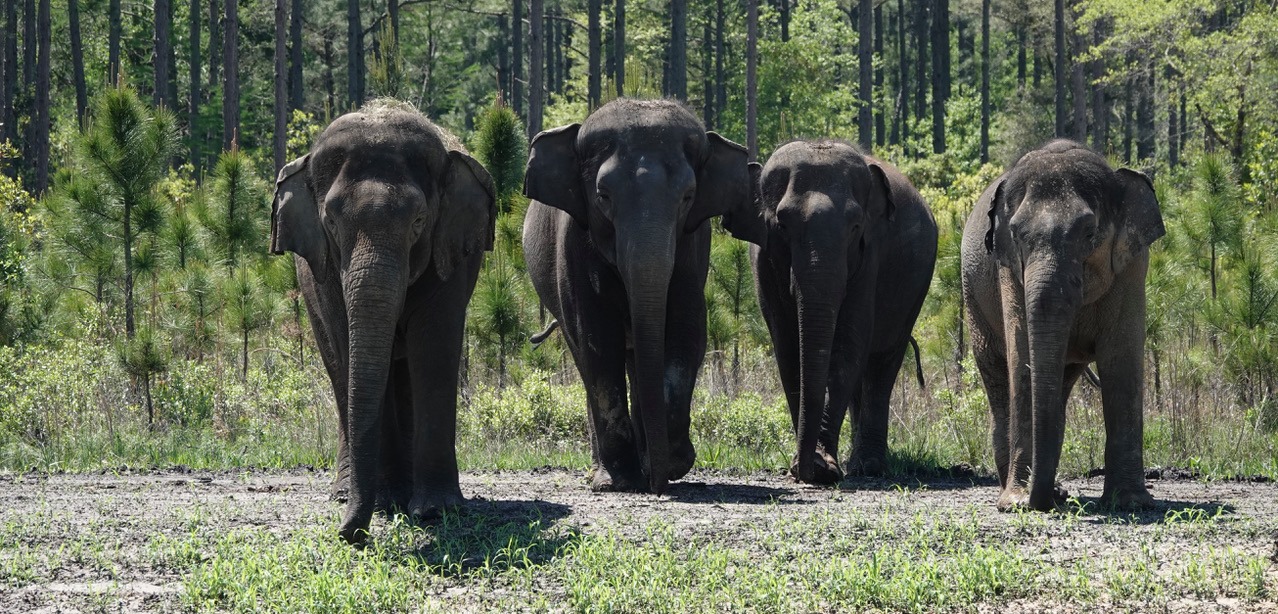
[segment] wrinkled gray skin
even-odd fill
[[[916,320],[930,284],[936,258],[937,226],[921,196],[896,168],[862,154],[850,144],[834,141],[791,142],[776,150],[761,171],[759,204],[768,237],[764,245],[751,248],[760,306],[767,321],[798,444],[790,473],[805,483],[834,483],[844,477],[837,460],[840,430],[850,404],[855,435],[846,470],[855,475],[880,475],[886,468],[889,401]]]
[[[485,169],[451,143],[452,139],[414,110],[374,104],[337,118],[317,139],[309,155],[285,166],[278,179],[272,225],[272,252],[293,252],[299,282],[322,358],[333,385],[339,416],[339,474],[333,491],[350,493],[339,535],[349,543],[363,540],[375,508],[400,508],[421,519],[462,503],[454,445],[459,365],[466,306],[475,284],[485,249],[491,248],[495,213],[492,182]]]
[[[618,99],[596,110],[584,122],[543,132],[531,142],[524,193],[532,199],[525,218],[523,245],[532,283],[547,308],[557,318],[586,389],[593,465],[592,488],[597,491],[664,491],[669,480],[681,478],[694,464],[695,454],[689,435],[691,396],[706,347],[705,284],[708,270],[711,228],[706,220],[734,209],[749,212],[747,156],[744,148],[705,130],[696,117],[677,102]],[[631,407],[627,408],[627,378]]]
[[[1101,382],[1106,435],[1104,500],[1121,507],[1147,507],[1153,501],[1144,484],[1142,437],[1145,323],[1145,284],[1149,245],[1165,233],[1151,181],[1141,173],[1127,169],[1112,170],[1101,156],[1072,141],[1057,140],[1024,156],[982,194],[968,220],[962,242],[962,281],[975,358],[990,402],[993,418],[993,444],[1002,487],[998,508],[1005,511],[1021,507],[1048,511],[1067,497],[1054,483],[1064,438],[1065,405],[1075,383],[1089,363],[1095,360]]]

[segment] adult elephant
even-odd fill
[[[760,171],[760,217],[746,219],[764,227],[766,240],[751,249],[761,310],[767,322],[798,445],[790,473],[805,483],[834,483],[844,477],[837,460],[840,431],[850,404],[856,434],[846,466],[849,473],[874,476],[885,471],[890,397],[934,270],[938,237],[936,223],[919,193],[897,169],[837,140],[795,141],[779,148]],[[740,222],[734,218],[724,225],[739,232]]]
[[[1062,502],[1066,494],[1054,485],[1064,436],[1065,406],[1074,384],[1091,361],[1098,363],[1106,431],[1104,500],[1122,507],[1148,506],[1153,501],[1144,484],[1142,435],[1145,323],[1145,285],[1149,245],[1165,232],[1151,180],[1142,173],[1127,169],[1112,170],[1103,157],[1072,140],[1056,140],[1025,155],[982,194],[967,222],[962,243],[962,284],[975,358],[993,413],[993,443],[1002,489],[997,506],[1004,511],[1024,506],[1045,511]]]
[[[531,143],[524,192],[531,200],[525,219],[523,244],[531,280],[542,301],[558,320],[586,389],[593,465],[591,484],[595,491],[664,491],[669,480],[681,478],[692,466],[696,456],[689,435],[691,396],[706,347],[705,285],[709,264],[710,218],[735,210],[749,213],[749,177],[745,149],[705,129],[691,112],[674,101],[617,99],[596,110],[583,122],[542,132]]]
[[[320,351],[337,399],[340,430],[336,490],[350,493],[339,534],[350,543],[365,538],[374,508],[402,507],[414,517],[428,517],[461,503],[455,448],[456,395],[466,306],[475,285],[485,249],[491,249],[496,211],[492,180],[486,171],[462,150],[457,140],[408,105],[377,100],[332,122],[318,137],[310,153],[283,168],[277,182],[271,241],[272,253],[293,252],[298,279]]]

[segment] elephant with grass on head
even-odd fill
[[[759,237],[752,252],[760,305],[769,330],[798,445],[790,472],[802,482],[830,484],[844,477],[837,458],[841,427],[850,405],[855,435],[846,470],[857,475],[878,475],[887,470],[889,400],[916,321],[930,284],[937,253],[937,226],[921,196],[897,169],[837,140],[795,141],[779,148],[758,172],[759,216],[725,220],[725,227],[737,235]]]
[[[458,374],[466,308],[477,278],[485,249],[491,249],[496,211],[492,178],[451,136],[407,104],[376,100],[360,110],[339,117],[320,134],[309,154],[285,166],[278,178],[272,222],[272,253],[293,252],[297,275],[323,361],[333,386],[339,413],[338,476],[333,490],[349,498],[339,534],[350,543],[366,538],[373,510],[396,507],[422,519],[461,503],[455,445]]]
[[[523,243],[529,273],[538,295],[559,323],[586,389],[593,465],[592,489],[663,492],[669,481],[684,476],[696,458],[689,436],[691,395],[706,349],[706,311],[704,289],[709,266],[710,218],[735,211],[750,213],[746,149],[706,130],[693,114],[676,101],[618,99],[593,112],[585,121],[540,133],[531,144],[524,191],[531,200],[525,219]]]
[[[1153,502],[1143,480],[1143,399],[1145,330],[1145,286],[1149,245],[1166,233],[1151,180],[1139,171],[1111,168],[1103,157],[1075,142],[1059,139],[1023,156],[980,197],[965,227],[962,245],[962,284],[975,358],[993,413],[993,444],[1002,490],[997,506],[1004,511],[1022,507],[1048,511],[1066,499],[1055,480],[1063,444],[1066,402],[1076,381],[1093,360],[1098,364],[1106,432],[1104,501],[1122,507],[1146,507]]]

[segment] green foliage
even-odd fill
[[[266,230],[269,219],[268,198],[261,179],[251,159],[237,148],[233,148],[220,156],[212,172],[207,197],[196,200],[196,214],[202,225],[211,236],[211,242],[228,271],[234,269],[244,258],[265,256],[267,248]]]
[[[472,138],[470,149],[480,163],[487,169],[493,180],[497,194],[499,213],[509,213],[512,206],[512,201],[522,193],[524,169],[527,159],[528,145],[523,125],[515,113],[498,100],[477,119],[475,132]]]

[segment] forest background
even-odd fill
[[[629,3],[624,0],[275,0],[0,0],[0,444],[0,469],[81,470],[180,465],[200,467],[331,465],[336,427],[331,390],[315,352],[289,258],[266,255],[272,177],[284,161],[302,154],[330,119],[381,95],[406,100],[463,139],[492,172],[501,191],[497,246],[489,255],[469,311],[459,445],[465,467],[588,466],[583,390],[558,337],[535,349],[526,340],[547,321],[522,267],[520,181],[529,134],[583,119],[591,109],[618,95],[683,99],[712,129],[749,146],[758,159],[789,139],[826,136],[848,139],[901,167],[929,201],[941,228],[940,257],[929,297],[916,329],[927,386],[903,371],[893,402],[893,463],[899,472],[961,466],[989,472],[988,409],[968,355],[959,292],[958,247],[962,224],[976,197],[1016,156],[1054,136],[1071,137],[1154,177],[1169,234],[1151,249],[1147,352],[1147,462],[1217,477],[1278,474],[1278,101],[1278,10],[1272,0],[1058,1],[998,0],[707,0]],[[710,346],[692,419],[701,466],[750,470],[786,467],[793,440],[767,337],[754,297],[747,246],[716,229],[708,286]],[[1062,469],[1077,476],[1101,465],[1105,440],[1097,390],[1084,383],[1074,394]]]

